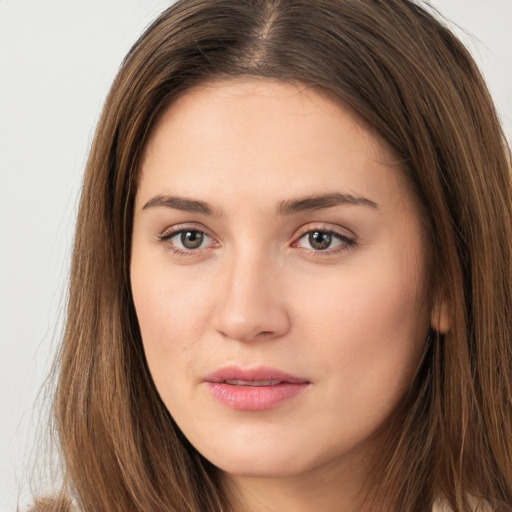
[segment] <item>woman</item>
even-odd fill
[[[59,378],[54,411],[64,467],[64,487],[57,499],[39,505],[39,510],[68,510],[70,497],[81,511],[189,511],[332,510],[357,511],[491,510],[512,505],[512,354],[511,203],[508,152],[491,99],[476,66],[460,42],[425,10],[408,0],[184,0],[170,7],[143,35],[126,58],[107,99],[88,162],[75,239],[67,328],[59,360]]]

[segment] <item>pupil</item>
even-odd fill
[[[328,248],[331,244],[332,238],[330,234],[322,232],[316,231],[309,234],[309,242],[312,247],[317,250],[324,250]]]
[[[198,231],[184,231],[181,235],[181,241],[184,247],[188,249],[193,249],[198,248],[201,244],[203,240],[203,234]]]

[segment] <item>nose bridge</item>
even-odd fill
[[[248,341],[258,338],[271,338],[283,335],[289,328],[289,320],[283,298],[278,289],[278,277],[277,261],[264,253],[254,249],[254,243],[251,250],[249,246],[244,249],[234,250],[225,263],[220,277],[218,303],[215,318],[215,328],[225,336],[241,341]]]

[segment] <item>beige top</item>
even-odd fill
[[[468,499],[473,511],[476,512],[493,512],[493,510],[487,502],[483,500],[479,500],[470,496]],[[452,510],[448,503],[444,500],[438,499],[434,504],[432,512],[452,512]]]

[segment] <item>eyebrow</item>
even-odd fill
[[[328,193],[326,194],[311,196],[295,199],[285,200],[278,204],[277,211],[277,215],[289,215],[301,212],[330,208],[343,205],[361,206],[365,206],[378,209],[378,205],[374,202],[364,197],[341,193]]]
[[[337,193],[328,193],[326,194],[309,196],[281,201],[276,208],[277,215],[291,215],[296,213],[316,210],[330,208],[343,205],[360,206],[364,206],[378,209],[378,205],[374,202],[364,197],[351,194]],[[200,213],[206,215],[212,215],[218,217],[222,216],[222,211],[215,208],[206,202],[178,196],[173,196],[157,195],[144,204],[143,210],[155,207],[166,207],[193,213]]]
[[[207,215],[222,216],[221,212],[217,210],[207,203],[203,201],[195,200],[184,197],[158,195],[146,202],[142,209],[143,210],[154,207],[166,207],[193,213],[199,213]]]

